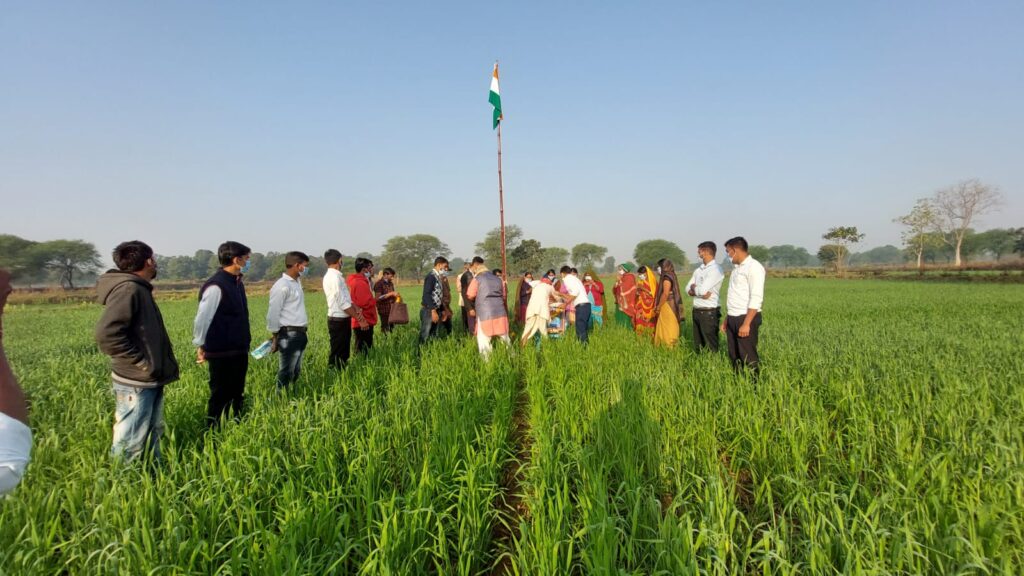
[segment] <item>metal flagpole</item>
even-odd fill
[[[499,119],[497,130],[498,156],[498,173],[499,195],[500,223],[501,251],[503,273],[506,280],[509,278],[509,272],[507,268],[505,226],[504,217],[503,194],[501,151],[501,120]]]

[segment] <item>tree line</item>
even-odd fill
[[[998,209],[1004,201],[999,189],[971,178],[936,192],[932,197],[918,199],[909,213],[893,220],[904,226],[902,249],[890,244],[855,254],[851,249],[865,238],[854,226],[831,227],[822,237],[826,242],[813,255],[805,248],[788,244],[774,246],[750,245],[749,254],[770,268],[826,266],[841,272],[849,265],[900,264],[914,261],[919,268],[926,263],[951,263],[960,267],[965,260],[983,256],[997,261],[1014,254],[1024,256],[1024,228],[996,228],[977,233],[973,227],[982,216]],[[9,269],[18,284],[56,284],[67,289],[90,283],[108,263],[91,243],[81,240],[35,241],[0,233],[0,268]],[[602,245],[586,242],[571,247],[545,246],[538,240],[526,237],[520,226],[506,226],[506,257],[510,276],[527,271],[539,273],[570,263],[582,271],[613,274],[618,263]],[[347,263],[364,256],[374,261],[378,270],[389,266],[405,279],[422,279],[437,256],[449,257],[451,268],[457,272],[468,258],[454,257],[448,245],[429,233],[388,238],[378,256],[365,252],[343,257]],[[157,256],[160,280],[199,281],[209,277],[219,266],[215,252],[199,249],[193,255]],[[683,249],[667,239],[647,239],[636,244],[632,256],[635,264],[653,266],[662,258],[671,259],[679,270],[691,267]],[[277,278],[284,270],[285,252],[252,253],[248,280],[257,281]],[[501,267],[501,233],[496,227],[474,246],[491,268]],[[327,269],[321,255],[311,255],[310,275],[321,276]]]

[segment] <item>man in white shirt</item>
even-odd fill
[[[557,292],[547,277],[543,277],[540,281],[528,281],[532,289],[525,310],[525,318],[521,343],[524,348],[534,335],[539,333],[541,339],[547,339],[547,328],[551,318],[551,304],[563,298],[568,301],[570,297]]]
[[[271,333],[273,343],[272,350],[280,352],[280,361],[276,384],[279,391],[285,391],[289,385],[297,380],[300,374],[302,358],[308,342],[307,333],[308,319],[304,304],[304,295],[300,279],[308,273],[309,257],[301,252],[293,251],[287,253],[285,257],[286,270],[271,288],[267,318],[267,329]]]
[[[717,248],[714,242],[706,241],[698,244],[698,253],[701,264],[694,272],[687,284],[687,292],[693,299],[693,341],[695,352],[700,353],[703,349],[716,353],[719,349],[719,336],[718,331],[721,315],[719,304],[719,293],[724,277],[722,269],[715,259]]]
[[[748,242],[742,237],[735,237],[725,243],[727,254],[734,265],[727,292],[727,318],[720,328],[726,333],[729,355],[735,370],[745,366],[751,370],[756,378],[760,367],[757,349],[759,328],[761,324],[761,312],[764,294],[765,272],[764,266],[748,254]]]
[[[560,273],[568,294],[573,299],[569,306],[573,306],[575,311],[575,324],[577,337],[583,345],[587,345],[589,334],[589,328],[591,312],[591,304],[584,285],[569,266],[562,266]]]
[[[350,356],[352,331],[351,318],[355,317],[361,328],[365,329],[368,325],[360,310],[353,305],[346,281],[341,269],[343,263],[342,254],[337,249],[330,249],[325,252],[324,258],[328,268],[323,279],[323,286],[328,308],[328,326],[330,342],[329,367],[335,369],[341,369],[345,367]]]
[[[28,425],[28,408],[24,394],[15,377],[4,352],[3,345],[2,317],[7,298],[12,290],[10,283],[10,274],[4,270],[0,270],[0,496],[12,490],[20,483],[31,456],[32,433]]]

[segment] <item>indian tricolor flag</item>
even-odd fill
[[[502,114],[501,102],[499,88],[499,78],[498,65],[496,61],[494,65],[493,74],[491,81],[489,97],[489,101],[494,108],[493,113],[493,128],[497,128],[503,117]]]

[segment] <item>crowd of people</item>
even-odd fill
[[[152,248],[139,240],[119,244],[113,251],[114,268],[98,277],[97,296],[104,309],[94,331],[99,349],[110,358],[115,407],[111,454],[116,458],[133,461],[147,451],[159,460],[159,443],[164,427],[164,387],[180,377],[180,368],[152,289],[159,270]],[[683,292],[693,299],[693,340],[696,351],[718,352],[720,331],[726,334],[729,357],[737,370],[746,367],[756,376],[760,366],[757,350],[765,276],[764,267],[749,255],[747,241],[738,236],[724,243],[733,268],[727,299],[727,317],[722,322],[718,296],[724,277],[713,241],[697,246],[701,262],[683,289],[679,283],[673,261],[663,258],[655,267],[620,264],[613,290],[615,321],[660,346],[676,347],[684,319]],[[571,325],[580,344],[587,345],[591,331],[604,325],[609,303],[603,282],[590,270],[580,280],[578,270],[569,266],[549,270],[537,281],[529,271],[522,275],[510,314],[508,285],[502,269],[489,269],[482,257],[476,257],[464,266],[456,291],[464,332],[473,336],[484,359],[491,354],[494,339],[509,346],[513,327],[521,329],[520,345],[568,334]],[[240,242],[229,241],[218,246],[219,269],[200,287],[192,337],[197,363],[207,365],[210,391],[206,417],[208,426],[215,429],[224,417],[241,417],[252,341],[248,302],[243,278],[250,265],[251,250]],[[330,369],[344,370],[353,352],[363,355],[373,347],[375,325],[385,334],[409,317],[394,284],[395,270],[386,267],[374,283],[374,262],[362,257],[354,259],[353,272],[345,276],[342,252],[332,248],[323,254],[328,269],[322,280],[327,307]],[[283,394],[299,379],[310,334],[302,280],[307,274],[311,257],[295,250],[285,255],[285,271],[270,289],[266,325],[269,350],[280,354],[275,388]],[[4,354],[0,327],[0,494],[19,482],[29,457],[31,441],[26,402]],[[419,340],[421,344],[453,334],[453,312],[449,260],[439,256],[422,283]],[[0,321],[10,288],[9,275],[0,270]]]

